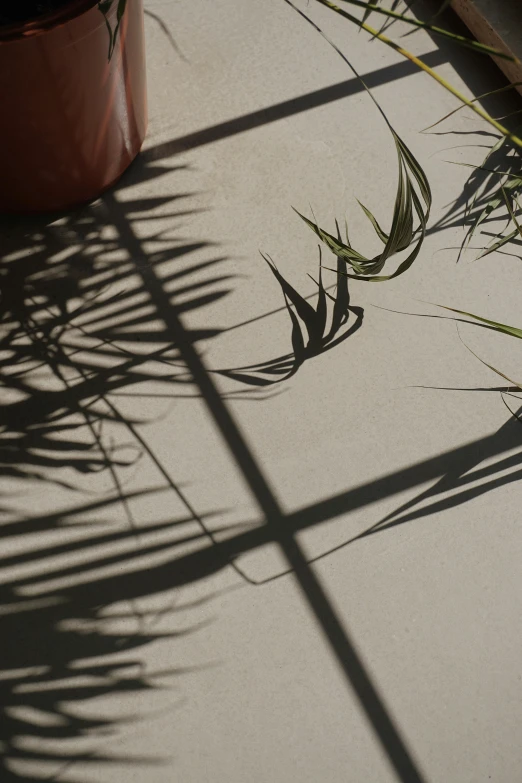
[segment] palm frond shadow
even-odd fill
[[[188,196],[169,196],[162,202],[125,200],[126,182],[160,176],[166,169],[146,165],[131,172],[116,194],[108,194],[100,203],[58,220],[6,228],[0,275],[2,279],[0,369],[6,403],[0,415],[0,456],[5,472],[1,528],[6,546],[1,558],[0,632],[3,642],[0,664],[2,746],[1,779],[14,783],[48,780],[52,776],[78,781],[84,764],[134,765],[159,762],[140,754],[119,758],[109,745],[126,725],[139,726],[142,699],[174,690],[195,667],[177,659],[168,671],[150,671],[144,664],[146,648],[156,642],[198,632],[207,619],[204,610],[212,594],[183,606],[174,591],[235,566],[240,556],[272,542],[280,546],[329,646],[401,781],[423,780],[377,686],[315,576],[295,536],[299,532],[456,470],[465,461],[500,455],[520,444],[519,423],[515,437],[509,426],[493,438],[430,459],[289,513],[281,509],[248,442],[244,439],[201,356],[202,346],[219,336],[220,329],[194,325],[194,314],[227,294],[230,283],[224,260],[209,243],[169,240],[156,228],[134,230],[133,223],[159,207],[171,221],[174,201],[188,201]],[[262,522],[227,527],[226,537],[210,521],[217,508],[200,514],[144,436],[141,425],[156,416],[154,400],[167,395],[174,404],[188,394],[200,396],[259,508]],[[330,298],[319,276],[317,305],[303,315],[272,267],[300,330],[306,360],[337,343],[363,319],[347,299],[335,309],[341,292]],[[104,712],[100,702],[106,694],[141,696],[139,714]],[[179,509],[159,519],[155,510],[142,517],[143,507],[155,509],[160,493],[168,493]],[[33,509],[41,487],[54,489],[52,509]],[[156,470],[157,484],[141,483],[138,469],[145,461]],[[126,408],[119,395],[136,394],[148,404]],[[192,611],[190,621],[178,619],[177,608]],[[330,326],[323,325],[325,304],[330,308]],[[353,310],[357,320],[352,326],[347,318]]]
[[[2,642],[0,669],[1,780],[10,783],[76,777],[79,765],[94,763],[127,766],[162,763],[162,759],[113,753],[110,739],[126,725],[131,732],[142,716],[95,707],[105,696],[152,695],[175,711],[179,679],[199,667],[175,663],[169,670],[151,671],[142,663],[145,648],[157,641],[195,633],[206,622],[205,613],[212,594],[183,608],[183,620],[177,618],[179,599],[171,591],[200,576],[183,571],[168,575],[164,569],[184,550],[214,540],[222,528],[206,526],[212,513],[196,513],[180,484],[169,475],[142,434],[139,426],[165,415],[154,402],[156,389],[167,397],[169,405],[197,390],[180,354],[180,347],[157,317],[138,270],[153,268],[180,314],[199,311],[228,294],[232,276],[221,271],[225,261],[209,243],[168,240],[154,227],[146,238],[151,251],[141,258],[129,258],[103,201],[71,214],[2,225],[3,243],[0,267],[0,376],[5,399],[0,415],[0,460],[3,496],[0,525],[5,547],[0,559],[0,635]],[[125,200],[125,188],[130,181],[162,175],[166,167],[135,167],[120,186],[119,219],[131,223],[159,209],[169,221],[188,214],[188,194]],[[169,491],[183,511],[161,520],[139,512],[143,504]],[[43,513],[25,505],[26,495],[55,492],[55,511]],[[185,329],[184,340],[200,344],[214,339],[221,330],[205,326]],[[140,484],[138,469],[145,459],[157,469],[157,485]],[[136,409],[123,404],[118,395],[140,393],[151,402]],[[216,554],[206,573],[223,568],[230,562]]]
[[[291,342],[293,351],[268,361],[236,368],[222,369],[214,372],[232,380],[253,386],[268,386],[287,380],[294,375],[305,362],[335,347],[352,335],[362,326],[364,313],[363,308],[351,306],[348,286],[347,263],[343,258],[337,258],[336,283],[328,289],[323,285],[323,270],[321,256],[321,248],[319,246],[319,260],[318,279],[311,278],[317,285],[317,302],[315,306],[309,301],[310,297],[303,297],[278,270],[273,260],[267,255],[261,254],[280,286],[291,325]],[[349,326],[350,314],[356,317]]]
[[[118,194],[74,213],[2,225],[4,237],[0,267],[0,373],[5,403],[0,414],[0,464],[3,476],[2,535],[8,547],[0,558],[0,634],[5,641],[0,663],[2,744],[1,779],[19,783],[60,774],[66,781],[69,767],[92,763],[132,765],[154,761],[137,756],[122,758],[104,749],[106,740],[139,717],[93,715],[92,702],[103,697],[169,689],[192,667],[174,666],[170,671],[148,672],[141,662],[147,645],[199,630],[198,612],[212,596],[194,605],[195,620],[186,627],[177,628],[175,599],[164,610],[164,594],[230,566],[249,581],[217,538],[225,530],[207,523],[213,512],[197,513],[180,484],[169,474],[140,428],[165,412],[153,413],[164,399],[168,404],[203,393],[186,361],[187,350],[206,344],[220,335],[220,328],[186,326],[176,335],[160,317],[147,280],[160,279],[162,297],[178,318],[199,311],[229,294],[232,276],[223,271],[226,261],[209,243],[174,240],[153,221],[139,249],[132,244],[133,224],[159,212],[171,229],[172,221],[190,214],[188,193],[126,200],[126,185],[160,176],[170,169],[140,162],[123,178]],[[357,324],[340,336],[336,333],[347,324],[350,309],[346,276],[342,276],[334,298],[324,289],[320,270],[320,311],[305,303],[316,320],[304,319],[311,336],[298,363],[342,340]],[[164,492],[170,492],[184,512],[166,519],[142,519],[138,509]],[[57,510],[46,514],[25,506],[25,494],[56,491]],[[196,564],[171,568],[187,547],[208,549]],[[145,460],[155,469],[158,481],[153,487],[139,482],[140,467]],[[251,528],[247,524],[226,526],[227,535]],[[330,326],[326,330],[327,302],[334,301]],[[141,400],[138,408],[124,404],[135,394]],[[149,607],[157,598],[163,609]],[[67,507],[59,509],[62,496],[67,499]],[[362,321],[362,311],[352,308]]]

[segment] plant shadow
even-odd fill
[[[128,256],[107,206],[114,195],[69,214],[2,221],[3,244],[0,267],[0,373],[5,399],[0,415],[0,463],[2,470],[1,530],[4,545],[0,563],[2,578],[0,609],[1,781],[67,780],[72,764],[140,765],[162,763],[162,759],[114,754],[109,743],[122,727],[139,724],[140,716],[122,708],[119,716],[103,708],[103,699],[177,690],[178,678],[199,667],[174,665],[167,670],[151,671],[144,663],[144,649],[156,642],[195,633],[204,623],[200,617],[212,594],[183,607],[183,620],[177,618],[179,601],[172,590],[200,576],[188,572],[165,574],[165,568],[184,550],[215,539],[221,528],[207,529],[207,515],[198,514],[152,450],[140,426],[166,414],[157,407],[194,394],[193,380],[180,358],[180,347],[158,320],[137,268],[155,269],[179,314],[200,311],[228,294],[233,276],[223,271],[224,260],[209,243],[179,241],[152,219],[158,210],[169,225],[190,215],[189,193],[126,199],[124,188],[173,170],[137,162],[118,188],[118,221],[151,226],[146,238],[150,252],[140,258]],[[174,494],[176,512],[164,519],[145,509],[166,491]],[[221,330],[206,326],[185,329],[183,340],[195,343],[212,341]],[[155,468],[158,480],[153,486],[138,479],[144,460]],[[224,567],[217,556],[213,568]]]
[[[312,279],[317,287],[316,297],[303,297],[279,271],[270,257],[263,256],[279,285],[283,295],[284,303],[291,325],[291,340],[293,351],[268,361],[236,368],[221,369],[213,372],[235,381],[252,386],[268,386],[285,381],[292,377],[305,362],[332,349],[354,334],[363,325],[364,308],[351,305],[347,273],[347,262],[337,257],[336,283],[327,289],[323,285],[321,255],[319,247],[319,260],[318,281]],[[318,297],[315,307],[309,300]],[[349,324],[350,314],[356,318]]]
[[[433,480],[438,482],[430,497],[421,495],[438,512],[441,493],[457,489],[453,503],[467,501],[465,472],[520,445],[520,432],[506,425],[498,434],[287,513],[281,509],[251,451],[198,351],[221,334],[217,327],[186,325],[184,319],[227,296],[233,282],[224,260],[210,243],[181,241],[159,226],[157,211],[169,222],[190,215],[189,194],[125,198],[126,186],[160,177],[169,168],[139,160],[115,192],[72,214],[5,225],[0,273],[1,311],[0,373],[5,397],[0,423],[0,456],[3,472],[0,634],[4,641],[0,666],[3,754],[1,779],[16,783],[67,777],[75,764],[131,765],[161,763],[157,758],[116,756],[109,743],[128,723],[139,723],[140,714],[105,714],[96,704],[104,695],[155,694],[172,689],[192,668],[181,664],[162,671],[149,671],[143,662],[149,645],[197,632],[205,620],[200,613],[212,594],[193,603],[191,624],[179,628],[174,590],[231,567],[244,577],[236,562],[241,555],[269,543],[279,544],[330,648],[400,780],[423,780],[386,704],[298,543],[296,533]],[[142,432],[142,425],[151,421],[158,398],[173,403],[199,395],[261,511],[261,523],[228,526],[224,540],[207,515],[198,513]],[[351,306],[341,268],[334,296],[324,289],[319,275],[316,307],[303,308],[304,301],[272,265],[291,321],[293,353],[252,368],[238,368],[238,380],[263,385],[292,374],[300,365],[352,335],[362,324],[362,311]],[[375,526],[375,533],[422,516],[412,501]],[[484,492],[494,487],[507,463],[502,459],[474,475]],[[172,493],[177,511],[160,520],[149,502],[163,492]],[[128,477],[138,475],[145,461],[156,471],[157,485],[135,481],[129,490]],[[520,451],[508,466],[518,465]]]

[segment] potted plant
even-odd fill
[[[63,209],[92,200],[117,180],[139,152],[146,133],[146,83],[142,0],[4,0],[0,14],[0,104],[2,111],[0,130],[0,165],[2,176],[0,191],[0,212],[37,212]]]

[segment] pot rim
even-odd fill
[[[5,41],[22,40],[25,38],[37,36],[64,24],[94,8],[98,4],[98,0],[71,0],[66,5],[59,9],[49,12],[27,22],[16,22],[10,25],[6,25],[0,26],[0,44]],[[100,12],[101,24],[104,24],[104,20]]]

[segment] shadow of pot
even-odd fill
[[[60,210],[90,201],[116,182],[139,152],[145,136],[147,121],[143,11],[142,0],[128,0],[113,54],[109,62],[109,32],[96,0],[72,0],[61,9],[31,23],[0,27],[0,104],[2,116],[0,127],[0,211],[27,213]],[[113,30],[116,25],[116,1],[107,16]]]

